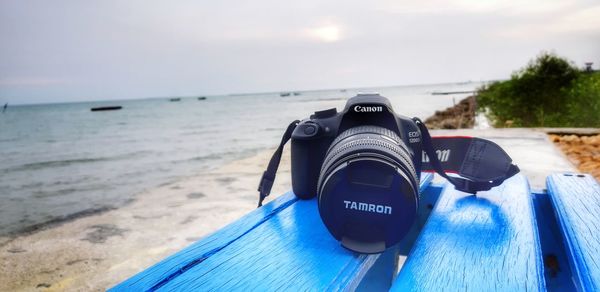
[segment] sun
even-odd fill
[[[335,42],[340,40],[341,38],[341,33],[339,27],[335,25],[325,25],[327,26],[323,26],[315,28],[309,30],[309,34],[314,38],[315,38],[323,42]]]

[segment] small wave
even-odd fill
[[[201,136],[199,135],[209,134],[222,133],[222,130],[220,129],[204,129],[206,130],[201,130],[185,132],[180,135],[185,136]]]
[[[101,206],[99,207],[86,209],[81,211],[61,216],[55,216],[49,220],[43,222],[30,224],[14,230],[8,232],[0,230],[0,235],[6,235],[13,236],[23,234],[31,234],[48,228],[57,226],[61,224],[81,218],[95,215],[103,213],[117,208],[114,206]]]
[[[28,171],[37,170],[48,168],[62,167],[69,166],[76,164],[96,163],[97,162],[111,161],[123,159],[130,159],[138,156],[147,154],[153,151],[143,150],[116,156],[107,157],[85,158],[75,159],[57,160],[29,163],[4,169],[4,173],[5,172]]]
[[[0,143],[3,142],[11,142],[19,140],[19,138],[17,137],[14,138],[0,139]]]
[[[221,159],[228,156],[229,155],[234,154],[230,152],[226,152],[224,153],[216,153],[207,155],[199,156],[194,157],[187,160],[184,161],[197,161],[214,160]]]
[[[34,198],[41,198],[54,197],[68,195],[80,191],[79,189],[75,188],[64,188],[66,189],[62,189],[53,191],[40,190],[42,191],[36,191],[32,192]]]
[[[172,161],[170,162],[174,164],[189,162],[192,161],[202,161],[221,160],[225,160],[223,161],[234,159],[238,159],[245,156],[250,153],[256,153],[257,151],[266,149],[268,148],[262,147],[254,147],[256,148],[251,148],[243,150],[233,151],[229,151],[218,153],[214,153],[206,155],[192,157],[188,159]]]
[[[61,160],[47,161],[32,163],[25,164],[11,168],[7,169],[9,171],[22,171],[37,170],[45,168],[61,167],[68,166],[73,164],[77,164],[90,163],[111,160],[111,158],[105,158],[91,158],[75,159]]]
[[[300,100],[303,102],[310,102],[327,101],[343,101],[349,99],[345,97],[335,97],[333,98],[315,98]]]

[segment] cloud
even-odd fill
[[[28,96],[43,99],[127,97],[216,94],[322,88],[408,84],[503,78],[543,50],[552,50],[578,63],[599,58],[600,44],[594,36],[600,37],[600,10],[593,0],[556,1],[552,0],[420,0],[328,1],[310,0],[286,2],[275,0],[243,1],[239,0],[170,2],[146,0],[93,0],[89,3],[68,0],[44,1],[0,0],[0,90],[3,96]]]
[[[0,86],[35,86],[35,87],[39,86],[60,85],[65,85],[71,83],[66,80],[48,78],[40,77],[38,78],[34,77],[28,77],[24,78],[0,78]]]
[[[396,13],[426,13],[437,14],[460,13],[488,13],[525,14],[536,14],[560,11],[573,5],[574,1],[544,0],[530,0],[526,1],[518,0],[434,0],[412,1],[399,1],[387,0],[382,3],[378,10]]]
[[[515,24],[509,25],[498,31],[497,35],[501,37],[524,39],[536,39],[552,37],[560,37],[560,35],[587,34],[596,34],[600,33],[600,5],[595,6],[573,9],[560,14],[538,19],[535,21],[521,21]]]

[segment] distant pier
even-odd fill
[[[449,91],[447,92],[433,92],[430,94],[435,95],[442,95],[459,94],[465,94],[476,93],[476,91]]]

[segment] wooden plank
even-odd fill
[[[516,175],[490,191],[478,193],[476,196],[457,191],[450,184],[444,189],[429,218],[392,287],[392,291],[461,291],[465,290],[478,291],[545,291],[542,256],[532,201],[527,180],[523,175]]]
[[[111,289],[113,291],[128,291],[132,290],[141,291],[153,290],[163,285],[171,279],[175,278],[212,255],[216,253],[221,249],[239,238],[283,209],[287,208],[297,200],[293,193],[289,192],[272,201],[261,208],[255,210],[229,225],[218,231],[187,247],[183,250],[171,256],[140,273],[139,273],[119,284]]]
[[[565,174],[554,174],[548,177],[547,183],[548,191],[556,213],[573,276],[574,284],[579,291],[600,291],[600,187],[595,179],[589,175]]]
[[[380,255],[361,255],[346,250],[328,233],[319,216],[315,199],[306,201],[295,199],[293,193],[288,193],[213,234],[114,287],[111,291],[135,290],[139,291],[154,290],[215,290],[248,289],[260,290],[289,289],[338,289],[356,288],[364,276],[378,259]],[[431,182],[432,175],[424,173],[421,183],[422,190]]]

